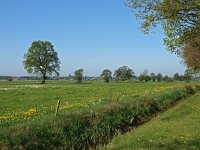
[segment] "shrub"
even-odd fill
[[[194,94],[195,92],[194,88],[193,87],[189,85],[185,85],[184,87],[188,92],[190,94]]]
[[[170,77],[165,81],[168,82],[174,82],[174,79]]]
[[[196,91],[200,91],[200,84],[196,84],[195,87],[195,89]]]
[[[9,78],[8,81],[13,81],[13,79],[11,78]]]

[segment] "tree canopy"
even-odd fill
[[[160,73],[159,72],[156,76],[156,78],[158,82],[162,81],[162,74]]]
[[[154,83],[156,81],[156,77],[155,73],[151,73],[150,76],[151,79]]]
[[[57,52],[55,50],[53,45],[48,41],[33,41],[31,47],[29,48],[27,53],[25,53],[24,58],[24,62],[23,60],[24,67],[27,71],[29,73],[37,74],[42,75],[42,83],[45,83],[45,81],[47,77],[47,75],[51,75],[54,73],[57,75],[59,75],[60,67],[60,63]]]
[[[148,70],[146,68],[143,73],[141,73],[139,77],[138,77],[140,81],[144,81],[147,82],[151,80],[151,78],[148,74]]]
[[[180,80],[180,76],[179,73],[175,73],[173,77],[175,81],[176,79],[177,81]]]
[[[110,70],[106,69],[105,68],[102,72],[101,76],[104,80],[107,84],[112,77],[112,72]]]
[[[77,69],[79,70],[75,70],[74,75],[76,81],[77,79],[77,83],[81,83],[83,79],[83,75],[84,71],[83,69]]]
[[[200,70],[200,36],[196,36],[191,38],[186,42],[185,47],[182,53],[183,62],[185,63],[188,69],[194,73],[199,72]]]
[[[168,51],[174,52],[179,55],[184,45],[188,38],[195,35],[200,35],[200,0],[127,0],[126,4],[131,8],[134,15],[142,20],[141,27],[142,31],[144,31],[144,33],[149,33],[150,30],[155,29],[155,27],[159,24],[163,27],[166,37],[164,38],[164,42],[167,47],[166,47]]]
[[[128,66],[125,66],[121,67],[116,70],[115,71],[114,76],[115,76],[117,80],[122,80],[122,81],[126,80],[130,80],[133,76],[134,74],[133,70],[127,67]]]

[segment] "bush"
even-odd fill
[[[186,85],[184,86],[185,88],[189,93],[190,94],[194,94],[195,92],[194,88],[193,87],[189,85]]]
[[[8,81],[13,81],[13,79],[11,78],[9,78]]]
[[[195,87],[195,89],[196,91],[200,91],[200,84],[196,84]]]
[[[174,79],[170,77],[165,81],[168,82],[174,82]]]

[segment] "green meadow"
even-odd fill
[[[200,129],[199,125],[200,121],[200,93],[199,93],[189,98],[186,98],[177,105],[169,110],[163,113],[161,113],[150,121],[136,128],[130,132],[123,135],[120,135],[114,138],[110,144],[104,149],[113,149],[111,150],[126,149],[148,149],[152,150],[161,149],[174,149],[187,150],[191,149],[198,150],[200,149]]]
[[[195,82],[188,83],[184,82],[142,82],[132,81],[103,83],[103,81],[89,81],[78,84],[73,81],[47,81],[46,85],[41,84],[37,81],[0,81],[0,143],[0,147],[6,148],[27,149],[95,149],[100,146],[109,144],[114,136],[116,139],[107,148],[124,149],[128,148],[133,149],[142,147],[147,148],[152,146],[157,147],[164,137],[165,139],[164,144],[171,142],[166,139],[163,135],[167,132],[166,137],[168,133],[165,126],[172,130],[176,136],[176,131],[188,135],[183,132],[184,126],[179,126],[179,121],[183,123],[187,122],[191,125],[189,131],[197,127],[197,120],[190,118],[187,120],[182,120],[183,116],[187,114],[197,118],[199,114],[198,101],[199,94],[185,100],[181,103],[182,109],[180,115],[174,111],[168,116],[161,117],[162,122],[145,128],[141,132],[139,127],[136,131],[135,135],[134,124],[141,124],[142,120],[148,120],[148,118],[157,113],[171,107],[172,104],[176,103],[180,100],[193,94],[197,91],[191,87],[198,87]],[[128,138],[122,136],[116,137],[118,134],[133,130],[133,134],[128,133]],[[55,116],[56,105],[58,100],[60,100],[60,108],[57,116]],[[190,108],[187,108],[187,105],[193,106],[195,111],[195,115],[190,114]],[[191,138],[198,138],[196,134],[191,133]],[[150,143],[146,145],[145,141],[150,139]],[[179,120],[173,124],[173,119]],[[137,130],[140,135],[142,137],[137,136]],[[137,144],[138,138],[141,145]],[[163,132],[159,127],[163,127]],[[126,146],[125,143],[131,144]],[[170,125],[163,123],[170,123]],[[157,131],[154,130],[158,127]]]
[[[54,114],[56,107],[57,101],[60,99],[61,103],[59,112],[69,111],[70,110],[76,108],[88,107],[92,105],[97,105],[105,101],[114,101],[118,100],[129,99],[140,96],[147,96],[156,94],[166,90],[184,86],[187,83],[183,82],[168,83],[160,82],[151,82],[147,83],[135,82],[118,82],[120,83],[112,82],[108,84],[101,82],[85,82],[81,84],[77,84],[71,81],[47,81],[47,84],[43,85],[36,81],[15,81],[11,82],[5,81],[0,81],[0,124],[3,124],[5,122],[9,123],[16,122],[20,122],[24,120],[31,120],[31,118],[36,117],[44,116],[47,114]]]

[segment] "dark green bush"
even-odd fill
[[[195,93],[195,89],[190,85],[186,85],[184,86],[186,90],[187,90],[189,94],[194,94]]]
[[[195,87],[195,89],[196,91],[200,91],[200,84],[196,84]]]
[[[11,78],[9,78],[8,81],[13,81],[13,79]]]

